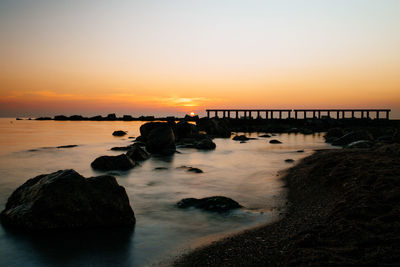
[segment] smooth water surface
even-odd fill
[[[141,266],[164,262],[199,244],[199,240],[209,240],[218,235],[238,231],[248,227],[276,220],[285,203],[285,196],[280,171],[294,165],[283,161],[289,158],[297,160],[310,154],[316,149],[329,148],[324,142],[321,134],[310,135],[292,134],[281,134],[271,137],[284,142],[281,144],[268,144],[269,138],[260,138],[243,143],[237,142],[230,139],[214,139],[217,146],[215,151],[199,151],[195,149],[177,149],[181,152],[169,157],[153,157],[131,170],[122,172],[116,171],[111,173],[117,177],[119,184],[125,187],[135,214],[137,221],[134,231],[125,231],[120,229],[88,231],[84,233],[31,234],[6,231],[0,225],[0,266],[64,265],[73,266],[106,265]],[[111,147],[129,145],[133,139],[128,139],[129,136],[139,136],[139,126],[144,122],[87,122],[35,121],[7,119],[0,119],[0,209],[3,210],[8,197],[16,188],[30,178],[62,169],[74,169],[85,177],[96,176],[104,173],[91,170],[90,163],[97,157],[103,155],[117,155],[124,152],[110,151]],[[234,199],[247,208],[224,214],[209,213],[193,209],[183,210],[176,208],[175,203],[183,198],[192,197],[200,198],[215,195],[223,195]],[[200,174],[187,172],[179,166],[193,166],[201,169],[205,172]],[[129,135],[123,137],[112,137],[113,130],[127,130]],[[72,148],[56,148],[63,145],[79,145]],[[248,136],[255,137],[259,136],[254,132]],[[157,166],[168,169],[156,170]],[[304,153],[295,152],[304,148]]]

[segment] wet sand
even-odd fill
[[[318,152],[304,159],[296,166],[288,170],[287,175],[283,178],[288,189],[288,201],[286,213],[280,221],[243,232],[213,243],[182,256],[174,262],[174,266],[276,266],[299,265],[378,265],[382,266],[400,265],[400,144],[377,146],[372,149],[342,149]]]

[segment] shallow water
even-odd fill
[[[316,149],[329,148],[324,142],[321,134],[310,135],[292,134],[280,134],[272,138],[281,140],[284,144],[268,144],[269,138],[260,138],[243,143],[237,142],[230,139],[214,139],[217,146],[215,151],[199,151],[195,149],[178,149],[182,153],[167,157],[153,157],[131,170],[122,172],[113,172],[120,184],[125,187],[136,216],[137,221],[134,231],[114,230],[100,230],[81,233],[61,233],[48,235],[38,234],[24,234],[7,231],[0,226],[0,266],[53,265],[81,266],[94,265],[112,265],[135,266],[151,265],[161,261],[165,261],[198,244],[200,240],[211,240],[216,235],[238,231],[245,228],[276,220],[285,202],[285,194],[280,172],[296,163],[285,163],[284,160],[290,158],[296,161],[310,154]],[[8,197],[16,188],[28,179],[44,173],[49,173],[62,169],[74,169],[86,177],[96,176],[104,173],[91,170],[90,163],[97,157],[103,155],[117,155],[123,152],[108,150],[112,147],[129,145],[132,140],[128,136],[138,136],[141,122],[80,122],[34,121],[7,119],[0,119],[0,209],[3,210]],[[222,215],[194,210],[180,210],[175,207],[176,202],[185,197],[205,197],[215,195],[221,195],[233,198],[247,208]],[[185,165],[202,169],[204,173],[189,173],[179,167]],[[119,129],[129,131],[127,137],[115,137],[110,134]],[[79,145],[72,148],[55,148],[62,145]],[[165,167],[165,170],[154,170],[158,167]],[[304,148],[304,153],[295,152]],[[258,137],[254,132],[250,137]]]

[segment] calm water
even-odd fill
[[[322,135],[281,134],[274,137],[284,143],[277,145],[269,144],[265,137],[242,144],[228,139],[214,139],[218,149],[211,151],[198,151],[194,149],[178,149],[182,153],[169,157],[153,157],[132,170],[123,172],[113,172],[121,186],[125,187],[136,216],[137,222],[134,231],[106,230],[82,233],[62,233],[49,235],[37,234],[28,235],[6,231],[0,226],[0,266],[65,265],[71,266],[108,265],[141,266],[168,262],[172,258],[204,241],[215,239],[219,235],[237,231],[255,225],[276,220],[285,202],[285,194],[279,172],[293,165],[283,162],[289,158],[297,160],[312,153],[314,149],[329,148],[323,141]],[[62,169],[74,169],[86,177],[103,174],[91,169],[90,164],[96,157],[103,155],[116,155],[122,153],[108,150],[114,146],[122,146],[130,144],[132,140],[125,137],[112,137],[111,132],[119,129],[128,131],[128,136],[138,136],[141,122],[67,122],[45,121],[18,121],[11,119],[0,119],[0,209],[3,210],[8,197],[16,188],[28,179],[44,173],[49,173]],[[233,198],[247,208],[224,215],[204,212],[197,210],[180,210],[175,207],[176,202],[185,197],[205,197],[214,195],[221,195]],[[189,173],[182,169],[176,169],[183,165],[196,167],[204,170],[203,174]],[[57,145],[80,145],[73,148],[56,149]],[[155,170],[156,167],[167,167],[167,170]],[[306,153],[296,153],[300,149],[304,149]],[[250,137],[258,137],[254,132]]]

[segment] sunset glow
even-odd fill
[[[281,2],[259,1],[156,1],[71,1],[66,4],[47,0],[39,1],[7,1],[0,1],[1,60],[0,65],[0,116],[36,116],[79,113],[85,115],[105,114],[111,112],[135,115],[183,115],[192,112],[204,117],[206,108],[392,108],[394,117],[400,117],[400,36],[398,32],[400,5],[398,1],[294,1]]]

